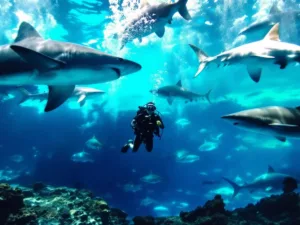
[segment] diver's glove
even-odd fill
[[[157,126],[162,127],[162,125],[161,121],[157,120],[156,123]]]

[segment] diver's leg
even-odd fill
[[[130,148],[134,147],[133,146],[133,141],[130,139],[129,139],[127,144],[124,145],[121,150],[122,153],[126,153],[129,149]]]
[[[149,152],[151,152],[153,148],[153,137],[150,137],[146,139],[146,144],[145,142],[146,146],[146,150]]]
[[[134,140],[133,151],[133,152],[137,152],[142,142],[142,138],[141,135],[136,135]]]

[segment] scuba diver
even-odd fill
[[[121,152],[126,153],[130,147],[131,148],[133,149],[133,152],[137,152],[141,144],[144,143],[147,151],[151,152],[153,148],[153,140],[154,134],[159,137],[161,137],[160,132],[160,128],[164,130],[164,125],[162,120],[160,116],[156,113],[155,114],[156,109],[155,104],[151,102],[150,102],[143,106],[139,106],[139,110],[138,110],[136,115],[132,121],[131,126],[134,131],[135,137],[134,141],[128,139],[128,143],[123,146]]]

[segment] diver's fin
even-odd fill
[[[276,139],[282,142],[286,142],[286,137],[279,136],[275,136]]]
[[[272,14],[278,14],[283,12],[279,9],[276,1],[275,0],[271,8],[269,13]]]
[[[206,60],[209,58],[206,53],[205,54],[202,50],[195,46],[191,44],[189,44],[190,46],[193,50],[197,56],[198,57],[198,61],[200,64],[198,70],[195,75],[194,77],[196,77],[203,71],[206,66],[208,61]]]
[[[29,96],[31,95],[25,88],[21,87],[18,88],[22,95],[22,97],[19,103],[20,104],[21,104],[27,100],[28,100]]]
[[[86,100],[86,95],[82,94],[82,96],[81,94],[78,100],[79,105],[80,103],[80,107],[81,107],[85,104]]]
[[[280,41],[279,36],[279,23],[276,23],[270,30],[264,38],[263,40],[269,40],[276,41]]]
[[[275,171],[269,164],[268,169],[268,173],[275,173]]]
[[[165,27],[161,27],[161,28],[155,31],[156,35],[160,38],[162,38],[164,35],[165,31]]]
[[[169,97],[167,99],[168,104],[171,105],[172,105],[173,101],[173,98]]]
[[[176,84],[177,86],[182,87],[182,83],[180,79]]]
[[[180,0],[178,1],[179,7],[178,11],[181,16],[186,20],[191,20],[191,17],[186,6],[187,2],[187,0]]]
[[[20,26],[19,27],[18,33],[16,38],[15,38],[14,42],[18,42],[24,40],[24,39],[33,37],[42,38],[40,35],[33,26],[26,22],[22,22]]]
[[[232,181],[224,177],[222,178],[229,183],[234,189],[234,192],[232,198],[233,198],[238,194],[242,187],[238,185]]]
[[[62,61],[54,59],[45,55],[30,49],[21,46],[15,45],[11,45],[10,48],[14,51],[24,60],[35,68],[39,70],[40,71],[46,71],[50,69],[58,68],[62,67],[67,64],[66,63]]]
[[[146,0],[141,0],[140,3],[139,7],[141,10],[141,8],[150,6],[149,2]]]
[[[259,82],[261,75],[262,70],[263,69],[252,66],[247,66],[247,69],[248,73],[253,81],[257,83]]]
[[[49,86],[49,91],[47,104],[44,111],[47,112],[48,112],[55,109],[65,102],[72,94],[74,90],[75,86],[76,85],[59,85],[61,86],[55,85],[57,86]]]

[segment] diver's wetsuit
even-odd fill
[[[164,125],[161,118],[158,114],[154,113],[152,114],[148,114],[146,109],[142,107],[140,107],[140,109],[137,113],[137,114],[134,118],[131,123],[132,128],[134,129],[134,134],[136,135],[134,141],[133,152],[139,151],[138,150],[142,142],[144,142],[146,146],[147,152],[151,152],[153,148],[153,134],[160,137],[160,133],[159,126],[156,124],[158,120],[159,121],[161,122],[161,128],[164,129]]]

